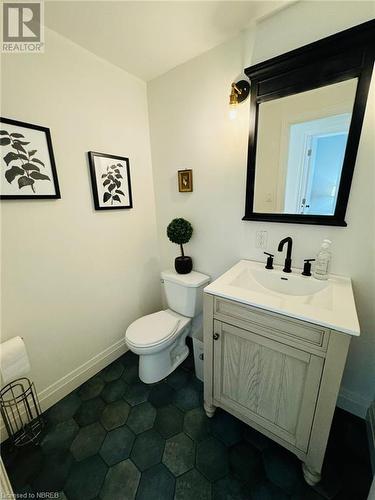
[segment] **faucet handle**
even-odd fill
[[[303,270],[302,275],[307,276],[311,276],[311,262],[315,261],[315,259],[304,259],[304,266]]]
[[[264,254],[268,256],[267,260],[267,264],[266,264],[265,268],[268,269],[272,270],[273,268],[273,262],[274,254],[268,253],[269,252],[264,252]]]

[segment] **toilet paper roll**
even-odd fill
[[[30,372],[30,364],[25,345],[23,339],[19,336],[18,336],[0,344],[0,370],[2,377],[2,381],[4,385],[16,379],[24,376]]]

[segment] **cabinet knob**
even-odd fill
[[[213,338],[214,340],[218,340],[220,336],[218,333],[214,333],[216,334],[213,334]]]

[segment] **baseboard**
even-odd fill
[[[368,409],[366,419],[368,434],[369,450],[372,468],[373,473],[375,476],[375,400]],[[375,495],[375,488],[374,493]]]
[[[366,419],[366,413],[371,404],[371,401],[355,392],[347,390],[341,387],[337,402],[337,406],[361,418]]]
[[[126,352],[128,349],[123,338],[121,340],[112,345],[55,382],[37,394],[38,395],[42,411],[45,411],[71,392]],[[4,423],[1,421],[0,432],[1,442],[7,438]]]

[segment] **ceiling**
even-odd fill
[[[164,2],[152,1],[45,1],[45,22],[46,26],[112,63],[146,81],[154,78],[214,47],[233,37],[255,20],[279,9],[290,2],[290,0],[279,0],[275,1],[168,1]]]

